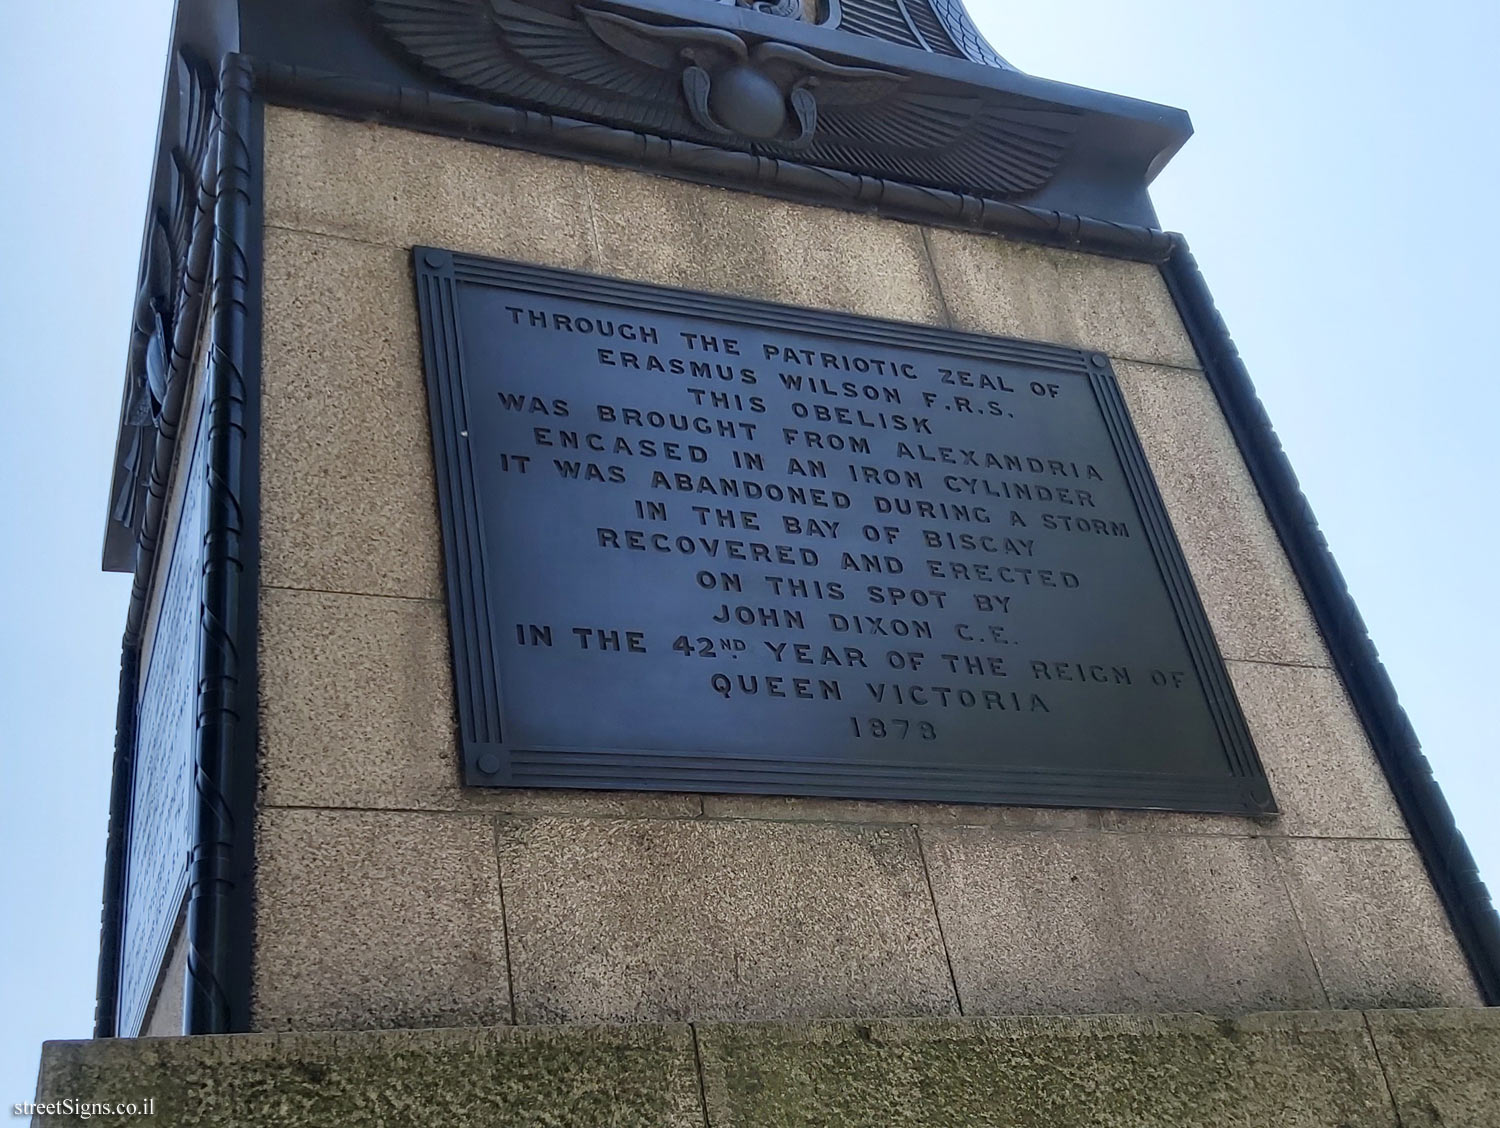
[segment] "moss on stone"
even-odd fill
[[[1201,1016],[991,1019],[947,1022],[903,1021],[816,1024],[799,1027],[755,1025],[703,1027],[700,1040],[710,1121],[714,1128],[761,1126],[844,1128],[899,1125],[903,1128],[1125,1128],[1173,1126],[1388,1128],[1396,1123],[1359,1013],[1275,1015],[1223,1021]]]
[[[1459,1010],[1397,1010],[1368,1012],[1367,1017],[1384,1073],[1399,1110],[1403,1128],[1493,1128],[1500,1123],[1500,1008]]]
[[[269,1034],[223,1037],[51,1043],[44,1050],[40,1100],[157,1100],[153,1128],[284,1128],[437,1125],[450,1128],[967,1128],[1493,1128],[1500,1123],[1500,1010],[1295,1012],[1227,1018],[1191,1015],[872,1020],[698,1025],[695,1031],[684,1025],[594,1026]],[[91,1121],[102,1128],[144,1122],[101,1114]],[[53,1117],[38,1124],[76,1124],[76,1118]]]
[[[200,1126],[367,1126],[442,1125],[448,1128],[472,1126],[702,1128],[701,1104],[690,1030],[684,1026],[631,1028],[486,1029],[257,1035],[132,1041],[50,1043],[44,1052],[40,1101],[68,1098],[103,1101],[156,1099],[153,1128]],[[99,1115],[90,1119],[99,1128],[142,1124],[141,1119]],[[77,1124],[76,1117],[38,1118],[38,1125]]]

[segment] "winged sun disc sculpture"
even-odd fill
[[[759,0],[731,27],[673,21],[642,3],[630,5],[643,19],[566,0],[365,0],[389,36],[422,65],[473,96],[611,124],[855,172],[999,196],[1023,195],[1046,184],[1068,151],[1078,120],[1074,111],[974,85],[900,69],[883,60],[904,53],[922,61],[932,55],[886,45],[879,65],[851,65],[802,46],[783,41],[775,32],[780,25],[810,26],[805,0]],[[814,34],[829,37],[829,53],[858,59],[868,38],[820,27]]]
[[[602,42],[625,57],[680,76],[688,110],[696,124],[716,134],[763,140],[778,138],[788,147],[803,147],[816,131],[818,104],[854,105],[881,100],[906,80],[902,75],[874,69],[838,65],[786,44],[767,40],[750,49],[740,35],[720,29],[653,26],[607,12],[578,8],[584,23]],[[783,137],[789,105],[799,123],[792,137]]]

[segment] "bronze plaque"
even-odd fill
[[[1106,357],[1086,351],[670,289],[420,248],[414,254],[441,508],[456,687],[466,780],[470,785],[688,790],[1267,813],[1273,798]]]
[[[181,498],[162,573],[148,662],[139,689],[131,770],[130,808],[123,880],[123,922],[119,960],[118,1037],[138,1035],[161,973],[168,960],[170,942],[188,892],[197,798],[194,788],[195,744],[198,715],[200,610],[206,511],[207,414],[199,411],[195,418],[185,410],[185,424],[194,430],[186,440],[181,467]]]

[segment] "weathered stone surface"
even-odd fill
[[[466,252],[584,270],[590,262],[589,201],[581,163],[287,108],[266,108],[265,214],[267,226],[289,228],[403,248],[428,243]]]
[[[691,793],[550,789],[466,789],[463,798],[464,805],[516,816],[545,816],[592,817],[618,819],[676,819],[696,817],[702,814],[702,797]]]
[[[1210,835],[1074,834],[923,827],[919,830],[959,994],[965,1014],[1093,1013],[1183,1010],[1226,1012],[1326,1006],[1313,965],[1264,840]]]
[[[1248,837],[1282,833],[1279,816],[1256,817],[1163,811],[1138,811],[1117,809],[1099,811],[1102,828],[1109,831],[1152,834],[1186,835],[1195,834],[1215,834]]]
[[[1336,1007],[1458,1007],[1479,1005],[1480,1000],[1470,972],[1415,848],[1409,842],[1288,838],[1269,842],[1281,869],[1331,1004]]]
[[[1224,658],[1328,667],[1329,659],[1316,624],[1206,379],[1199,373],[1131,363],[1114,364],[1122,392]]]
[[[742,795],[707,795],[703,797],[704,814],[709,817],[870,824],[902,824],[980,826],[998,825],[1020,829],[1099,829],[1101,812],[1089,809],[1009,807],[986,804],[969,804]]]
[[[1199,363],[1158,269],[1151,265],[1034,246],[993,236],[930,228],[926,233],[935,272],[955,328],[1004,336],[1047,341],[1101,351],[1118,358],[1195,368]]]
[[[445,1128],[637,1128],[703,1128],[701,1101],[691,1033],[686,1026],[640,1026],[628,1028],[504,1029],[489,1028],[357,1033],[250,1035],[141,1041],[53,1042],[45,1045],[38,1099],[114,1101],[152,1097],[156,1103],[152,1118],[94,1115],[87,1121],[102,1128],[148,1123],[159,1128],[388,1128],[441,1125]],[[38,1117],[40,1128],[78,1124],[78,1117]]]
[[[459,770],[446,617],[440,602],[264,588],[261,600],[260,643],[260,722],[262,799],[267,805],[384,808],[445,808],[459,802]]]
[[[1117,1017],[820,1023],[791,1027],[752,1024],[698,1028],[709,1121],[716,1128],[887,1128],[949,1128],[956,1125],[991,1125],[1009,1128],[1269,1128],[1390,1128],[1397,1124],[1359,1014],[1288,1014],[1217,1020],[1202,1016]]]
[[[301,233],[267,230],[264,251],[264,317],[261,464],[261,579],[266,585],[438,599],[443,593],[435,482],[410,265],[406,252]]]
[[[170,943],[166,963],[161,973],[155,997],[152,1001],[140,1033],[147,1037],[178,1036],[183,1032],[187,954],[185,919],[179,921]]]
[[[518,1020],[522,1022],[956,1013],[956,1003],[914,837],[910,829],[760,822],[540,819],[501,823],[500,856]]]
[[[594,166],[588,172],[593,202],[599,272],[636,280],[928,324],[943,324],[942,306],[929,269],[920,228],[861,214],[802,206],[759,196]]]
[[[490,819],[442,814],[269,809],[262,812],[257,825],[256,930],[253,971],[253,1024],[257,1030],[319,1029],[482,1024],[510,1021],[510,1011],[499,883],[493,852],[494,830]]]
[[[1300,836],[1406,839],[1409,835],[1388,783],[1337,674],[1328,669],[1231,662],[1228,670],[1282,814],[1275,825],[1283,833]]]
[[[1390,1089],[1398,1109],[1402,1128],[1493,1128],[1500,1120],[1500,1008],[1460,1010],[1374,1011],[1367,1014],[1370,1030]]]
[[[1500,1011],[1269,1013],[1229,1019],[1195,1015],[915,1019],[679,1025],[581,1026],[305,1033],[47,1043],[36,1098],[88,1102],[154,1098],[153,1123],[166,1128],[300,1128],[323,1125],[680,1128],[709,1124],[716,1128],[947,1128],[979,1124],[1021,1128],[1493,1128],[1500,1103]],[[89,1119],[103,1128],[141,1123],[140,1117],[96,1113]],[[42,1128],[78,1121],[62,1114],[36,1118]]]

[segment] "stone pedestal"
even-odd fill
[[[1475,1124],[1494,1119],[1500,928],[1182,239],[1158,230],[1145,184],[1189,133],[1181,112],[1032,80],[1005,65],[952,5],[900,0],[900,26],[874,21],[875,0],[845,0],[843,25],[742,7],[640,0],[625,14],[442,0],[304,7],[270,0],[182,4],[175,40],[155,214],[170,219],[148,244],[105,560],[138,574],[128,631],[96,1042],[48,1046],[40,1100],[156,1098],[166,1123],[846,1124]],[[1241,716],[1276,808],[1159,802],[1081,807],[601,787],[547,790],[465,785],[444,535],[413,254],[419,246],[586,274],[598,288],[622,281],[1081,350],[1114,376],[1181,567],[1181,600],[1202,608],[1202,648],[1226,673],[1216,716]],[[749,122],[704,52],[735,44],[750,68],[785,73],[785,126],[808,136],[729,136],[719,120]],[[681,75],[605,105],[569,67],[606,49]],[[868,119],[834,100],[857,62],[892,101]],[[916,106],[940,126],[963,104],[985,125],[919,146],[905,124]],[[573,46],[541,52],[539,25]]]

